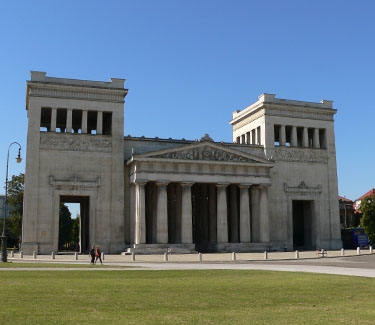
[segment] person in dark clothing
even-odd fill
[[[90,264],[94,264],[95,262],[95,257],[96,251],[94,246],[93,245],[89,253],[89,254],[91,258],[91,260]]]

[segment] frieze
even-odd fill
[[[156,158],[178,159],[181,160],[196,160],[217,161],[222,161],[245,162],[254,162],[254,160],[249,159],[243,156],[232,153],[207,146],[197,148],[189,149],[180,151],[170,152],[154,156]]]
[[[268,106],[266,115],[273,115],[281,117],[289,117],[305,119],[312,119],[328,121],[333,121],[333,115],[335,112],[334,110],[318,111],[314,110],[314,108],[307,108],[303,109],[301,108],[298,110],[292,110],[286,109],[283,107],[269,107]]]
[[[112,150],[112,142],[110,138],[94,135],[79,135],[81,134],[73,135],[67,134],[45,133],[41,133],[40,140],[40,149],[44,149],[66,151],[76,151],[93,152],[97,152],[110,153]]]
[[[32,85],[29,89],[29,96],[42,97],[67,98],[71,98],[85,100],[103,101],[110,102],[124,102],[125,90],[112,90],[88,89],[80,88],[66,87],[67,88],[49,86],[39,85]]]
[[[275,149],[273,160],[278,161],[297,162],[328,163],[328,155],[326,150],[320,149],[296,148],[296,149],[288,147],[289,148],[283,148],[279,147]]]
[[[287,193],[292,193],[302,195],[313,194],[317,195],[321,193],[322,191],[322,186],[320,185],[314,187],[310,187],[304,182],[302,180],[298,186],[289,186],[288,184],[284,183],[284,191]]]

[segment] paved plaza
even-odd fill
[[[8,257],[8,262],[37,263],[53,263],[76,264],[74,270],[192,270],[209,269],[256,270],[265,270],[335,274],[355,276],[375,277],[375,255],[369,249],[359,251],[355,250],[330,251],[323,257],[315,251],[289,252],[243,253],[189,254],[175,254],[171,253],[160,255],[104,255],[104,267],[90,265],[90,259],[88,255],[77,254],[37,255],[22,255],[16,252]],[[30,270],[52,270],[44,265],[43,268],[26,268]],[[67,270],[72,268],[53,268],[53,270]],[[10,268],[14,270],[25,270],[25,268]],[[9,270],[9,268],[0,268],[0,270]]]

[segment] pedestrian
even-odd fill
[[[91,260],[90,264],[94,264],[95,262],[95,255],[96,253],[95,246],[92,246],[91,250],[90,250],[89,254],[91,258]]]
[[[95,265],[98,259],[99,259],[101,264],[102,264],[101,253],[100,247],[98,246],[96,247],[95,256]]]

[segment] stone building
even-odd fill
[[[330,100],[316,103],[279,99],[269,93],[261,95],[258,101],[243,110],[234,112],[230,123],[233,127],[233,143],[214,142],[208,135],[194,141],[124,136],[124,100],[127,93],[123,79],[112,79],[108,82],[89,81],[47,77],[45,72],[32,72],[27,85],[26,108],[28,112],[27,154],[26,161],[22,249],[26,254],[36,251],[42,255],[58,250],[59,203],[80,203],[80,250],[85,253],[92,244],[99,244],[105,253],[118,253],[127,250],[143,253],[160,253],[169,249],[175,252],[214,251],[253,251],[293,249],[341,249],[334,129],[333,117],[336,112]]]

